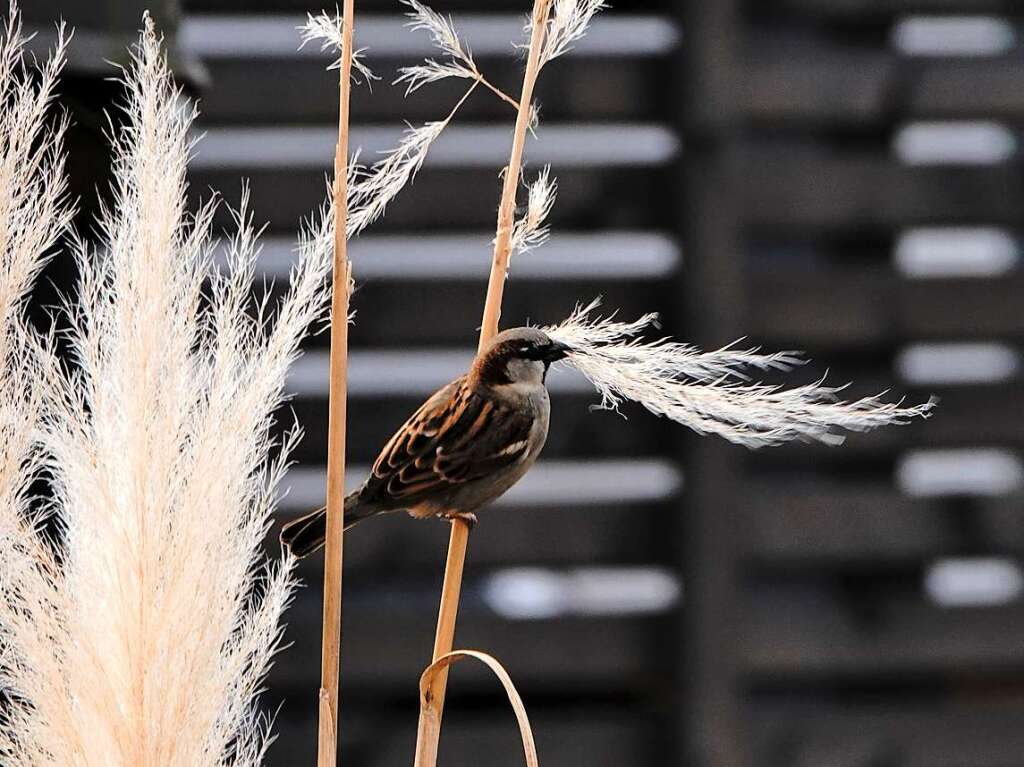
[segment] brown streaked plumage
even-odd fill
[[[474,512],[503,494],[519,480],[535,462],[547,437],[550,406],[544,378],[551,363],[563,358],[569,349],[534,328],[518,328],[499,333],[475,360],[469,372],[436,392],[405,423],[384,446],[364,485],[345,499],[346,529],[373,515],[403,510],[415,517],[460,517],[475,521]],[[284,526],[281,542],[300,558],[322,547],[327,523],[323,508]]]

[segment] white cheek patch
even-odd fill
[[[545,366],[538,361],[521,359],[517,358],[509,361],[506,368],[507,373],[513,384],[524,383],[538,383],[542,382],[545,370]]]

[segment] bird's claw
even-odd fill
[[[475,514],[470,512],[459,512],[448,515],[448,519],[453,522],[459,520],[466,524],[466,525],[471,532],[477,524],[478,520]]]

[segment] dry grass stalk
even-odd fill
[[[842,443],[845,437],[836,430],[864,431],[885,425],[904,424],[914,417],[928,417],[935,401],[909,407],[882,401],[881,394],[846,403],[837,397],[843,387],[829,387],[820,382],[788,389],[751,382],[746,372],[752,369],[785,371],[804,362],[794,351],[766,354],[756,349],[738,349],[735,344],[708,352],[665,339],[648,342],[637,337],[656,322],[656,315],[648,314],[631,323],[590,316],[600,304],[595,301],[578,309],[562,324],[544,329],[551,336],[573,347],[568,361],[593,383],[602,397],[601,407],[616,410],[624,400],[636,401],[655,414],[665,416],[702,434],[714,434],[752,449],[797,440],[811,440],[833,445]]]
[[[453,520],[448,549],[432,658],[432,662],[436,663],[451,652],[453,643],[470,528],[462,520]],[[415,767],[432,767],[436,764],[448,672],[446,664],[428,677],[428,687],[423,690],[421,678],[421,705],[418,723],[416,750],[414,762]]]
[[[173,84],[149,18],[125,77],[127,125],[114,136],[115,201],[99,222],[103,244],[94,251],[78,247],[81,293],[69,311],[72,328],[69,338],[78,367],[69,374],[51,357],[40,367],[48,409],[39,431],[41,447],[54,488],[53,510],[63,529],[59,555],[38,535],[2,548],[4,680],[15,701],[3,728],[4,762],[25,765],[136,765],[256,767],[270,742],[269,721],[259,714],[254,702],[280,638],[279,619],[291,596],[292,561],[271,565],[260,554],[295,433],[288,435],[278,457],[271,458],[273,413],[282,402],[286,375],[308,326],[324,315],[329,260],[303,257],[293,272],[291,289],[279,303],[251,297],[257,242],[244,196],[225,271],[215,271],[210,229],[214,206],[207,202],[191,217],[186,210],[186,170],[193,116]]]
[[[333,767],[337,764],[337,754],[342,594],[347,388],[348,326],[351,273],[347,253],[349,161],[349,115],[353,65],[359,66],[353,48],[354,0],[344,0],[343,16],[330,26],[341,35],[335,41],[340,53],[338,138],[334,163],[333,208],[333,274],[331,320],[327,495],[327,523],[325,557],[321,677],[319,698],[318,766]],[[369,81],[369,70],[360,68]],[[316,24],[316,18],[310,16],[310,24]]]
[[[517,188],[519,182],[526,135],[533,119],[532,100],[533,92],[540,69],[543,64],[543,53],[550,27],[549,16],[550,0],[535,0],[531,21],[531,36],[509,163],[504,170],[504,181],[499,207],[496,237],[478,348],[482,348],[497,333],[504,286],[512,250],[512,241]]]

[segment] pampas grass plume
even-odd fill
[[[12,703],[0,732],[4,764],[206,767],[259,765],[270,740],[268,720],[257,712],[256,696],[280,639],[280,619],[293,587],[291,560],[271,566],[260,553],[295,432],[286,437],[277,457],[272,457],[271,414],[281,404],[286,373],[308,326],[323,315],[330,259],[304,257],[292,274],[291,288],[279,304],[250,296],[258,243],[244,195],[225,271],[214,270],[210,234],[214,204],[203,204],[193,216],[186,214],[186,171],[193,113],[174,86],[149,19],[125,76],[127,125],[114,138],[114,202],[101,218],[101,247],[76,249],[82,288],[69,311],[76,370],[69,373],[52,357],[39,365],[47,411],[41,425],[40,450],[54,488],[53,511],[63,529],[58,554],[39,536],[24,536],[0,561],[3,682]]]
[[[68,40],[63,27],[58,29],[58,40],[49,58],[33,67],[26,65],[19,8],[12,2],[0,44],[0,690],[4,695],[4,718],[0,720],[0,763],[33,765],[45,762],[21,758],[38,735],[36,718],[28,715],[23,695],[38,690],[36,679],[47,672],[34,664],[40,653],[49,657],[49,636],[60,627],[50,609],[59,598],[53,586],[57,574],[51,551],[37,532],[43,521],[30,502],[30,484],[38,477],[42,460],[34,444],[42,413],[43,390],[39,374],[38,343],[24,321],[24,300],[44,262],[44,255],[68,227],[71,216],[63,170],[62,138],[66,120],[53,121],[50,108]],[[26,615],[39,615],[39,624],[26,627]]]

